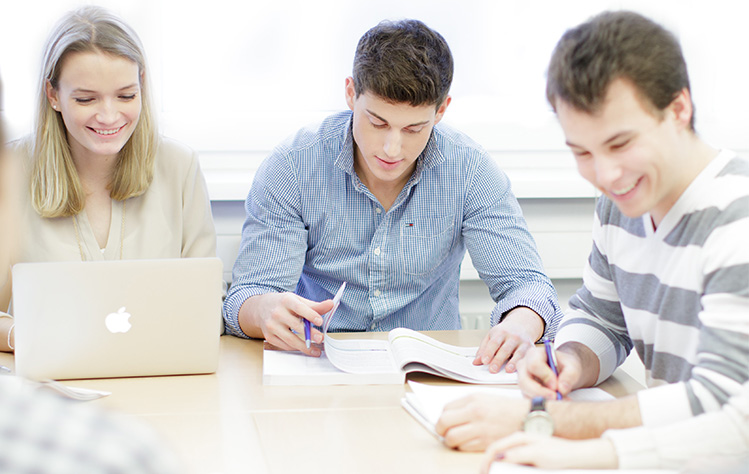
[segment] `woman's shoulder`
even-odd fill
[[[160,173],[164,173],[168,176],[181,175],[186,175],[194,172],[196,168],[199,168],[198,153],[193,149],[187,145],[179,141],[166,137],[160,137],[155,157],[155,172]]]
[[[202,175],[197,152],[187,145],[179,141],[166,137],[160,137],[155,156],[154,165],[154,176],[151,186],[164,187],[162,186],[172,187],[176,186],[179,187],[194,180],[196,176]]]
[[[171,164],[180,163],[186,163],[191,164],[197,160],[197,152],[186,144],[168,137],[160,136],[156,154],[157,161],[167,161]]]

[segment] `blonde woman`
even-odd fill
[[[29,185],[22,207],[23,237],[17,261],[51,261],[167,258],[215,256],[216,237],[204,178],[200,170],[197,155],[187,147],[158,135],[152,109],[148,76],[143,48],[135,32],[118,18],[98,7],[84,7],[63,17],[49,37],[43,59],[35,134],[15,144],[14,151],[22,161]],[[12,350],[13,333],[0,333],[0,350]]]

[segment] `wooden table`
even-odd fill
[[[153,427],[182,458],[191,473],[313,473],[478,472],[481,454],[458,452],[445,448],[400,407],[400,400],[408,388],[404,385],[331,386],[263,386],[262,381],[262,341],[222,336],[219,370],[216,374],[206,375],[82,380],[64,382],[72,386],[111,391],[112,395],[89,403],[139,418]],[[431,336],[448,343],[467,346],[478,345],[485,334],[484,330],[428,331]],[[616,396],[633,393],[643,387],[621,369],[600,387]],[[448,384],[453,382],[423,374],[410,374],[409,379],[427,383]],[[338,334],[334,337],[385,338],[386,333]],[[0,354],[0,365],[13,366],[12,354]]]

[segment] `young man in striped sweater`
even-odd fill
[[[659,25],[630,11],[602,14],[566,33],[555,49],[548,72],[547,97],[556,112],[581,174],[603,193],[596,208],[592,251],[584,273],[583,286],[572,299],[556,338],[557,376],[549,368],[543,350],[529,351],[521,364],[520,385],[526,395],[534,398],[534,411],[544,411],[544,399],[554,400],[557,392],[566,395],[573,389],[594,386],[609,377],[634,347],[646,367],[648,389],[624,399],[600,403],[546,402],[545,407],[548,432],[567,438],[594,438],[610,429],[663,426],[721,409],[731,396],[740,394],[749,372],[749,162],[726,150],[717,150],[700,139],[694,129],[694,113],[686,67],[677,39]],[[532,402],[471,398],[449,405],[437,426],[448,445],[462,449],[483,449],[490,441],[522,428]],[[641,449],[626,434],[608,432],[610,453],[621,460]],[[534,442],[525,434],[503,448],[506,457],[512,448]]]

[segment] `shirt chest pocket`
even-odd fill
[[[415,275],[422,275],[433,271],[443,262],[448,255],[453,243],[454,216],[424,216],[411,220],[406,220],[401,224],[400,233],[400,252],[402,268],[406,274]]]

